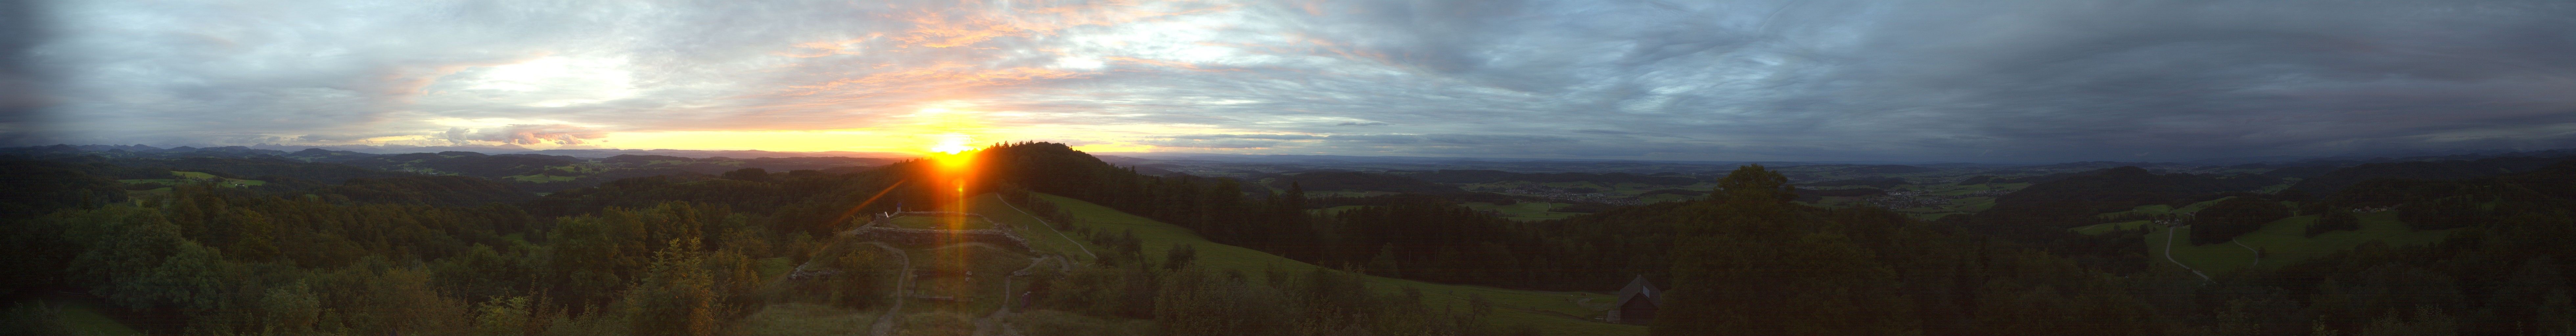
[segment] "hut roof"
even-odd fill
[[[1613,307],[1624,307],[1631,300],[1640,296],[1640,294],[1647,299],[1649,304],[1655,304],[1652,300],[1660,295],[1661,291],[1657,289],[1645,278],[1639,274],[1618,293],[1618,299],[1617,304]]]

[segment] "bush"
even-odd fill
[[[877,304],[884,300],[889,289],[885,279],[897,267],[882,251],[874,246],[862,245],[850,249],[847,253],[834,257],[830,262],[831,268],[842,272],[832,276],[834,285],[830,290],[831,303],[836,306],[850,308],[867,308]]]
[[[2342,230],[2359,230],[2357,217],[2351,210],[2328,210],[2312,224],[2307,227],[2306,236],[2313,237],[2329,231]]]
[[[1175,246],[1167,251],[1166,260],[1163,267],[1169,270],[1179,270],[1186,267],[1195,260],[1195,249],[1189,244],[1175,244]]]

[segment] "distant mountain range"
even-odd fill
[[[177,172],[205,173],[218,177],[254,180],[278,188],[312,188],[358,180],[447,175],[478,177],[524,192],[549,192],[593,185],[626,178],[681,174],[707,176],[750,168],[782,173],[809,170],[820,172],[847,172],[911,159],[892,153],[660,150],[615,150],[611,149],[531,150],[487,147],[400,147],[397,154],[324,149],[319,147],[273,146],[264,149],[245,146],[162,148],[138,145],[56,145],[0,148],[0,160],[15,157],[133,168],[96,173],[130,181],[163,178]],[[382,182],[440,185],[451,181]],[[386,147],[355,146],[366,150],[389,151]],[[830,154],[853,154],[849,156],[824,156]],[[447,150],[432,153],[424,150]]]

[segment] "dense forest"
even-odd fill
[[[1561,220],[1514,221],[1466,208],[1458,195],[1400,195],[1358,199],[1311,198],[1298,180],[1270,193],[1235,179],[1137,173],[1055,143],[1013,143],[979,150],[972,194],[995,193],[1056,224],[1069,216],[1029,192],[1070,197],[1187,228],[1208,239],[1344,271],[1251,273],[1193,269],[1188,247],[1148,257],[1131,233],[1081,232],[1103,256],[1033,290],[1036,308],[1067,321],[1151,321],[1133,325],[1048,324],[1056,334],[1504,334],[1536,331],[1479,323],[1492,307],[1426,305],[1420,293],[1369,289],[1355,274],[1507,288],[1607,292],[1639,274],[1669,288],[1650,333],[1670,335],[2016,334],[2275,335],[2576,334],[2567,242],[2576,232],[2576,161],[2490,160],[2514,165],[2470,174],[2403,175],[2412,168],[2367,165],[2323,174],[2350,184],[2257,194],[2251,176],[2160,174],[2122,167],[2058,176],[2004,196],[1986,213],[1924,221],[1874,207],[1810,207],[1782,173],[1757,164],[1740,167],[1691,200],[1614,208]],[[861,249],[829,249],[826,240],[864,214],[933,205],[942,191],[922,182],[930,164],[910,160],[867,169],[769,171],[760,167],[628,177],[537,195],[472,174],[471,165],[422,174],[298,160],[25,155],[0,160],[0,182],[18,186],[0,194],[9,296],[78,293],[104,299],[155,334],[723,334],[761,305],[792,301],[864,308],[885,303],[852,290],[887,286],[860,272],[828,276],[830,286],[782,287],[762,283],[763,263],[805,264],[817,260],[848,270],[890,269],[890,257]],[[2136,230],[2091,237],[2064,230],[2133,206],[2214,202],[2188,221],[2193,245],[2217,244],[2284,217],[2318,216],[2309,234],[2351,229],[2353,209],[2389,208],[2410,228],[2454,230],[2436,244],[2403,246],[2375,243],[2293,264],[2204,278],[2170,264],[2150,262]],[[246,178],[273,175],[264,186],[183,183],[139,192],[119,179],[166,176],[184,169]],[[61,334],[59,319],[42,306],[20,305],[6,323],[32,334]],[[1444,171],[1425,174],[1474,181],[1498,174],[1484,171]]]

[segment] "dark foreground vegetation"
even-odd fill
[[[1053,143],[1021,143],[982,150],[974,194],[997,193],[1054,224],[1071,216],[1030,193],[1060,195],[1187,228],[1215,243],[1245,247],[1339,270],[1248,272],[1193,267],[1197,249],[1179,247],[1151,256],[1132,233],[1079,232],[1098,256],[1034,286],[1021,331],[1033,334],[1311,335],[1535,333],[1526,326],[1490,323],[1494,308],[1478,298],[1463,306],[1428,304],[1420,292],[1370,287],[1358,274],[1519,289],[1608,292],[1640,274],[1668,290],[1649,332],[1672,335],[2120,335],[2576,335],[2576,308],[2567,274],[2575,270],[2576,162],[2512,163],[2514,172],[2402,178],[2404,171],[2444,168],[2370,166],[2278,192],[2255,193],[2256,180],[2115,168],[2056,177],[2000,198],[1989,212],[1924,221],[1879,208],[1806,206],[1783,174],[1755,164],[1736,169],[1693,200],[1613,208],[1562,220],[1512,221],[1463,207],[1455,196],[1407,195],[1338,202],[1359,207],[1324,213],[1299,183],[1271,193],[1232,179],[1143,175]],[[0,208],[7,294],[16,299],[71,292],[106,302],[121,322],[155,334],[517,335],[522,334],[724,334],[762,307],[791,302],[877,310],[889,303],[874,295],[899,261],[877,250],[829,247],[833,235],[867,214],[935,204],[939,190],[917,181],[928,163],[904,162],[868,170],[738,170],[625,178],[536,196],[513,186],[468,176],[401,173],[334,163],[261,161],[259,169],[348,176],[335,181],[252,186],[187,182],[135,191],[131,177],[171,175],[181,158],[128,159],[39,153],[2,159]],[[2204,278],[2146,253],[2139,230],[2081,236],[2065,228],[2120,219],[2097,216],[2144,205],[2209,203],[2197,216],[2174,221],[2193,228],[2189,244],[2218,244],[2284,218],[2315,216],[2312,234],[2354,229],[2354,209],[2389,209],[2413,229],[2453,229],[2438,244],[2403,246],[2370,243],[2329,256]],[[4,324],[25,334],[67,334],[70,327],[56,307],[19,303]],[[852,270],[800,285],[778,285],[793,264]],[[1509,174],[1444,170],[1438,178],[1476,181]],[[972,329],[971,322],[926,318],[921,324]],[[1902,181],[1852,180],[1849,185],[1891,185]]]

